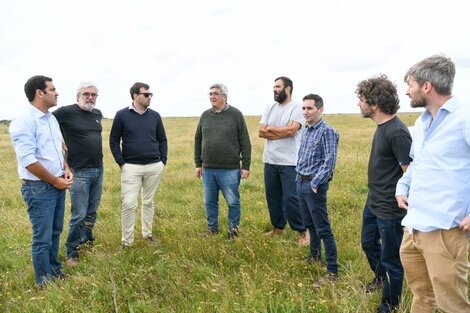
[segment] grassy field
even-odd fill
[[[120,172],[111,155],[108,144],[110,120],[104,122],[103,140],[104,144],[105,180],[102,200],[95,229],[97,244],[93,251],[84,253],[79,266],[71,270],[64,268],[72,277],[66,283],[54,284],[43,290],[37,290],[34,285],[34,274],[31,261],[31,229],[25,206],[20,194],[20,183],[17,177],[17,166],[7,127],[0,124],[0,217],[0,311],[7,312],[374,312],[380,301],[380,293],[364,294],[363,288],[373,277],[360,246],[361,214],[367,192],[367,165],[372,135],[375,129],[375,123],[358,115],[329,115],[324,118],[340,132],[340,143],[337,167],[329,192],[329,212],[338,246],[340,270],[340,279],[337,283],[315,290],[310,286],[324,272],[324,268],[302,265],[299,261],[309,254],[308,247],[300,248],[296,245],[297,235],[289,229],[284,237],[271,239],[262,237],[263,232],[271,229],[264,194],[262,156],[264,141],[257,136],[258,116],[246,117],[253,145],[251,175],[240,186],[242,206],[240,237],[234,244],[226,239],[227,209],[221,196],[220,235],[212,238],[201,238],[196,235],[206,229],[201,181],[194,177],[193,140],[198,118],[165,118],[164,122],[169,140],[169,160],[156,196],[156,210],[154,226],[154,236],[158,242],[157,248],[145,246],[140,234],[140,212],[136,230],[136,242],[133,248],[120,251]],[[61,243],[60,257],[64,262],[65,252],[64,245],[69,216],[69,202],[67,198],[66,221]],[[409,311],[411,295],[405,284],[401,312]],[[400,114],[408,126],[413,124],[417,114]]]

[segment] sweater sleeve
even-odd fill
[[[168,155],[168,142],[167,138],[162,119],[160,115],[158,115],[159,120],[158,123],[157,131],[156,136],[159,146],[160,156],[162,161],[166,166]]]
[[[109,140],[110,149],[116,162],[120,167],[125,164],[124,158],[123,158],[121,149],[120,144],[122,133],[122,123],[119,116],[119,112],[117,112],[113,121],[111,130]]]
[[[251,169],[250,168],[251,160],[251,143],[250,138],[245,119],[244,118],[243,113],[242,115],[240,111],[239,119],[238,117],[239,123],[238,121],[239,127],[239,141],[241,153],[242,167],[242,169],[247,170]]]
[[[202,167],[202,160],[201,156],[202,150],[201,144],[202,146],[202,125],[203,115],[202,115],[197,126],[195,135],[194,152],[194,156],[195,166],[198,167]]]

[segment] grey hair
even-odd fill
[[[212,84],[210,87],[210,89],[216,88],[222,91],[222,94],[228,96],[228,90],[226,86],[224,84],[220,83],[215,83],[217,84]]]
[[[98,94],[98,89],[96,85],[93,82],[87,81],[80,83],[77,88],[77,96],[80,95],[81,91],[86,88],[92,87],[96,89]]]
[[[405,75],[404,79],[407,83],[409,75],[410,76],[415,79],[417,83],[421,86],[428,81],[432,84],[438,94],[443,95],[451,95],[453,86],[453,82],[456,72],[455,65],[452,60],[444,55],[433,55],[433,56],[426,58],[412,66]]]

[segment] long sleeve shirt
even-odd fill
[[[144,165],[162,161],[165,165],[167,161],[168,148],[167,139],[162,120],[159,113],[148,108],[142,115],[135,111],[132,106],[118,111],[113,121],[109,140],[110,148],[116,162],[120,166],[126,163]]]
[[[307,125],[304,129],[302,134],[298,158],[296,170],[299,175],[312,177],[311,182],[311,188],[316,189],[320,184],[325,183],[332,179],[333,173],[336,163],[339,138],[339,134],[328,124],[321,118],[315,125],[311,127]]]
[[[408,212],[401,224],[407,227],[410,232],[414,229],[425,232],[441,229],[450,229],[458,226],[462,219],[470,213],[470,106],[461,104],[454,98],[450,98],[438,111],[434,120],[429,112],[425,112],[416,120],[410,155],[413,160],[406,172],[397,184],[396,195],[408,195]]]
[[[40,181],[40,179],[27,170],[26,167],[34,163],[38,162],[48,171],[54,176],[59,177],[64,174],[64,159],[62,153],[62,139],[59,125],[56,119],[50,112],[44,113],[31,104],[26,113],[14,119],[11,123],[9,129],[10,134],[18,162],[18,171],[20,179]]]
[[[251,143],[247,127],[243,115],[239,110],[232,106],[227,106],[227,108],[221,112],[215,112],[211,109],[204,112],[201,117],[196,130],[195,139],[194,158],[196,167],[212,168],[219,169],[236,169],[240,168],[240,161],[242,169],[249,170],[251,161]]]

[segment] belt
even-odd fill
[[[21,183],[24,184],[28,183],[41,182],[41,180],[33,180],[21,179]]]
[[[312,180],[313,176],[311,176],[299,175],[300,180],[305,181]]]

